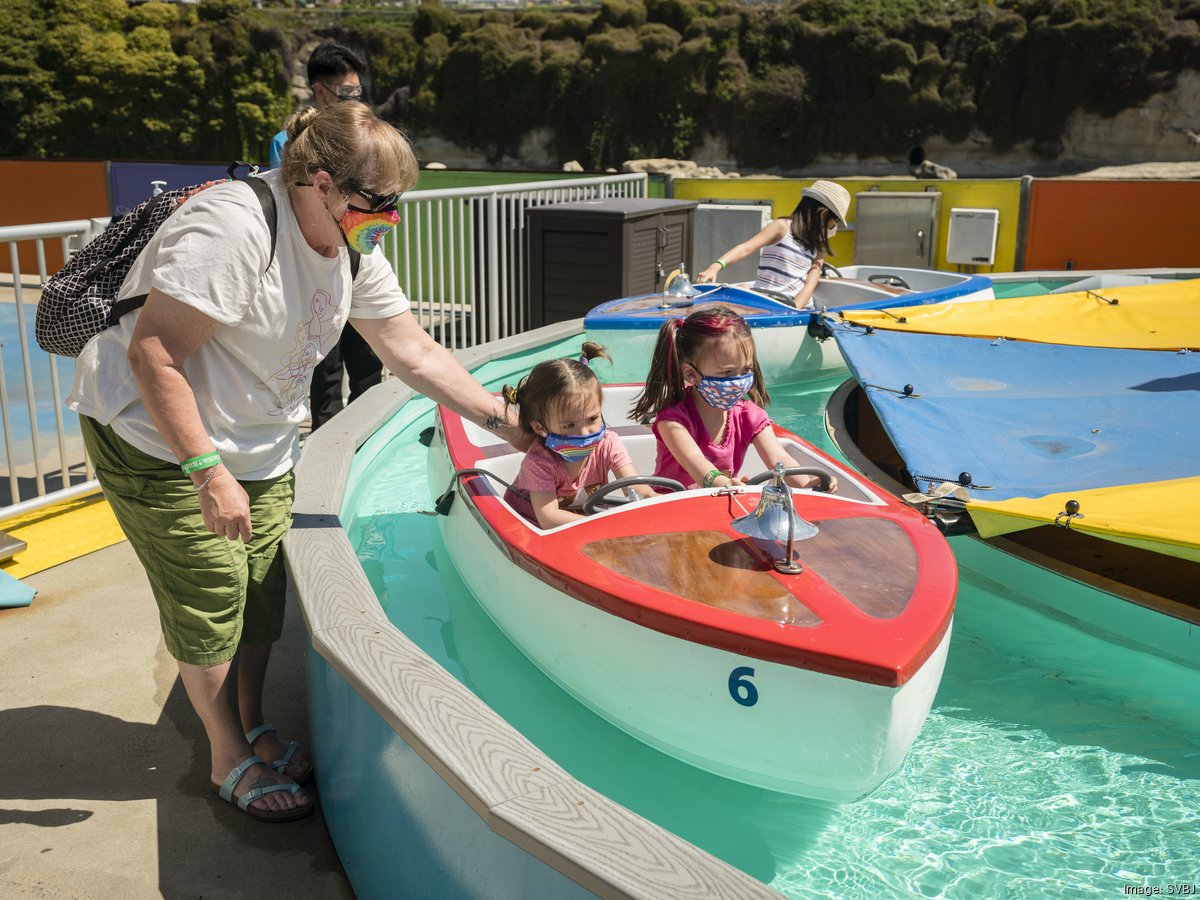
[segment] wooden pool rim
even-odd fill
[[[416,393],[394,378],[372,389],[307,439],[297,471],[293,524],[283,544],[292,594],[300,605],[315,654],[419,756],[431,774],[440,779],[494,832],[510,842],[514,853],[530,855],[593,893],[608,897],[668,898],[779,897],[761,882],[578,782],[500,717],[387,619],[341,524],[340,513],[355,452]],[[583,333],[582,319],[556,324],[454,354],[469,371],[489,362]],[[344,800],[338,791],[322,791],[333,841],[338,844],[338,817],[330,807]],[[319,772],[324,765],[319,734],[314,739]],[[423,811],[433,819],[443,816],[441,807]]]

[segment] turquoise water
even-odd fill
[[[1122,895],[1125,886],[1163,888],[1200,883],[1200,671],[1106,642],[1045,615],[1023,601],[1019,585],[1004,587],[974,572],[963,570],[948,665],[930,717],[901,769],[870,797],[852,804],[823,804],[761,790],[700,772],[640,744],[572,700],[513,648],[467,592],[442,547],[434,519],[419,512],[431,507],[424,472],[426,450],[415,439],[428,419],[428,404],[412,409],[359,455],[346,518],[352,542],[390,620],[576,778],[792,897],[1070,897]],[[779,422],[829,450],[822,410],[837,377],[807,389],[776,390],[771,412]]]

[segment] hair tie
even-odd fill
[[[590,368],[590,360],[586,354],[581,354],[578,360],[579,363]]]
[[[518,388],[506,385],[502,389],[502,393],[507,402],[511,404],[516,404],[518,401]]]

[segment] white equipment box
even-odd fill
[[[951,263],[979,265],[990,265],[994,263],[999,211],[995,209],[967,208],[952,208],[950,212],[946,254],[946,262]]]

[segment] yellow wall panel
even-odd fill
[[[966,179],[939,181],[904,179],[839,178],[835,180],[850,192],[853,201],[846,219],[853,227],[857,214],[856,194],[871,191],[921,192],[929,189],[941,192],[933,265],[935,269],[969,271],[979,273],[1015,271],[1017,266],[1017,242],[1019,226],[1021,183],[1020,179]],[[676,178],[673,183],[675,199],[767,200],[772,203],[772,214],[776,217],[789,215],[799,201],[802,190],[816,179],[722,179]],[[995,265],[960,266],[946,262],[945,254],[950,212],[951,208],[981,208],[999,210]],[[848,265],[854,263],[854,231],[841,230],[831,243],[833,265]]]

